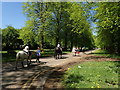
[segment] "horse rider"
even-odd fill
[[[62,52],[62,49],[60,43],[58,41],[57,48],[59,48]]]
[[[26,47],[22,50],[28,54],[28,57],[30,55],[29,46],[24,46]]]
[[[61,46],[59,42],[58,41],[57,47],[60,48]]]

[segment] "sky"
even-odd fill
[[[9,25],[14,27],[14,28],[18,29],[22,28],[25,24],[25,20],[26,22],[27,20],[24,14],[23,13],[22,6],[22,2],[2,2],[2,27],[1,26],[0,28],[4,29],[2,28],[5,28]]]

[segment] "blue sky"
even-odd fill
[[[23,13],[22,6],[22,2],[2,2],[2,27],[0,27],[1,28],[6,28],[8,24],[9,25],[14,26],[12,27],[19,29],[17,28],[22,28],[25,24],[26,19],[27,20],[24,14]]]

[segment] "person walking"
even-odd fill
[[[40,62],[39,59],[41,55],[41,51],[39,46],[37,50],[37,54],[36,63],[37,61]]]
[[[75,47],[73,47],[72,51],[74,54],[72,55],[76,56],[77,48]]]

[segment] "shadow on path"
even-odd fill
[[[32,61],[32,64],[28,67],[26,67],[22,68],[20,64],[17,71],[16,69],[15,71],[14,65],[16,64],[12,63],[12,65],[10,62],[8,66],[4,67],[3,66],[2,73],[2,88],[3,90],[14,89],[21,89],[26,82],[28,83],[28,81],[34,79],[34,77],[35,77],[40,74],[41,75],[45,76],[44,75],[44,71],[49,71],[55,69],[54,67],[45,66],[44,64],[48,63],[46,62],[40,61],[40,63],[36,63],[35,61]],[[30,82],[29,83],[30,85]]]

